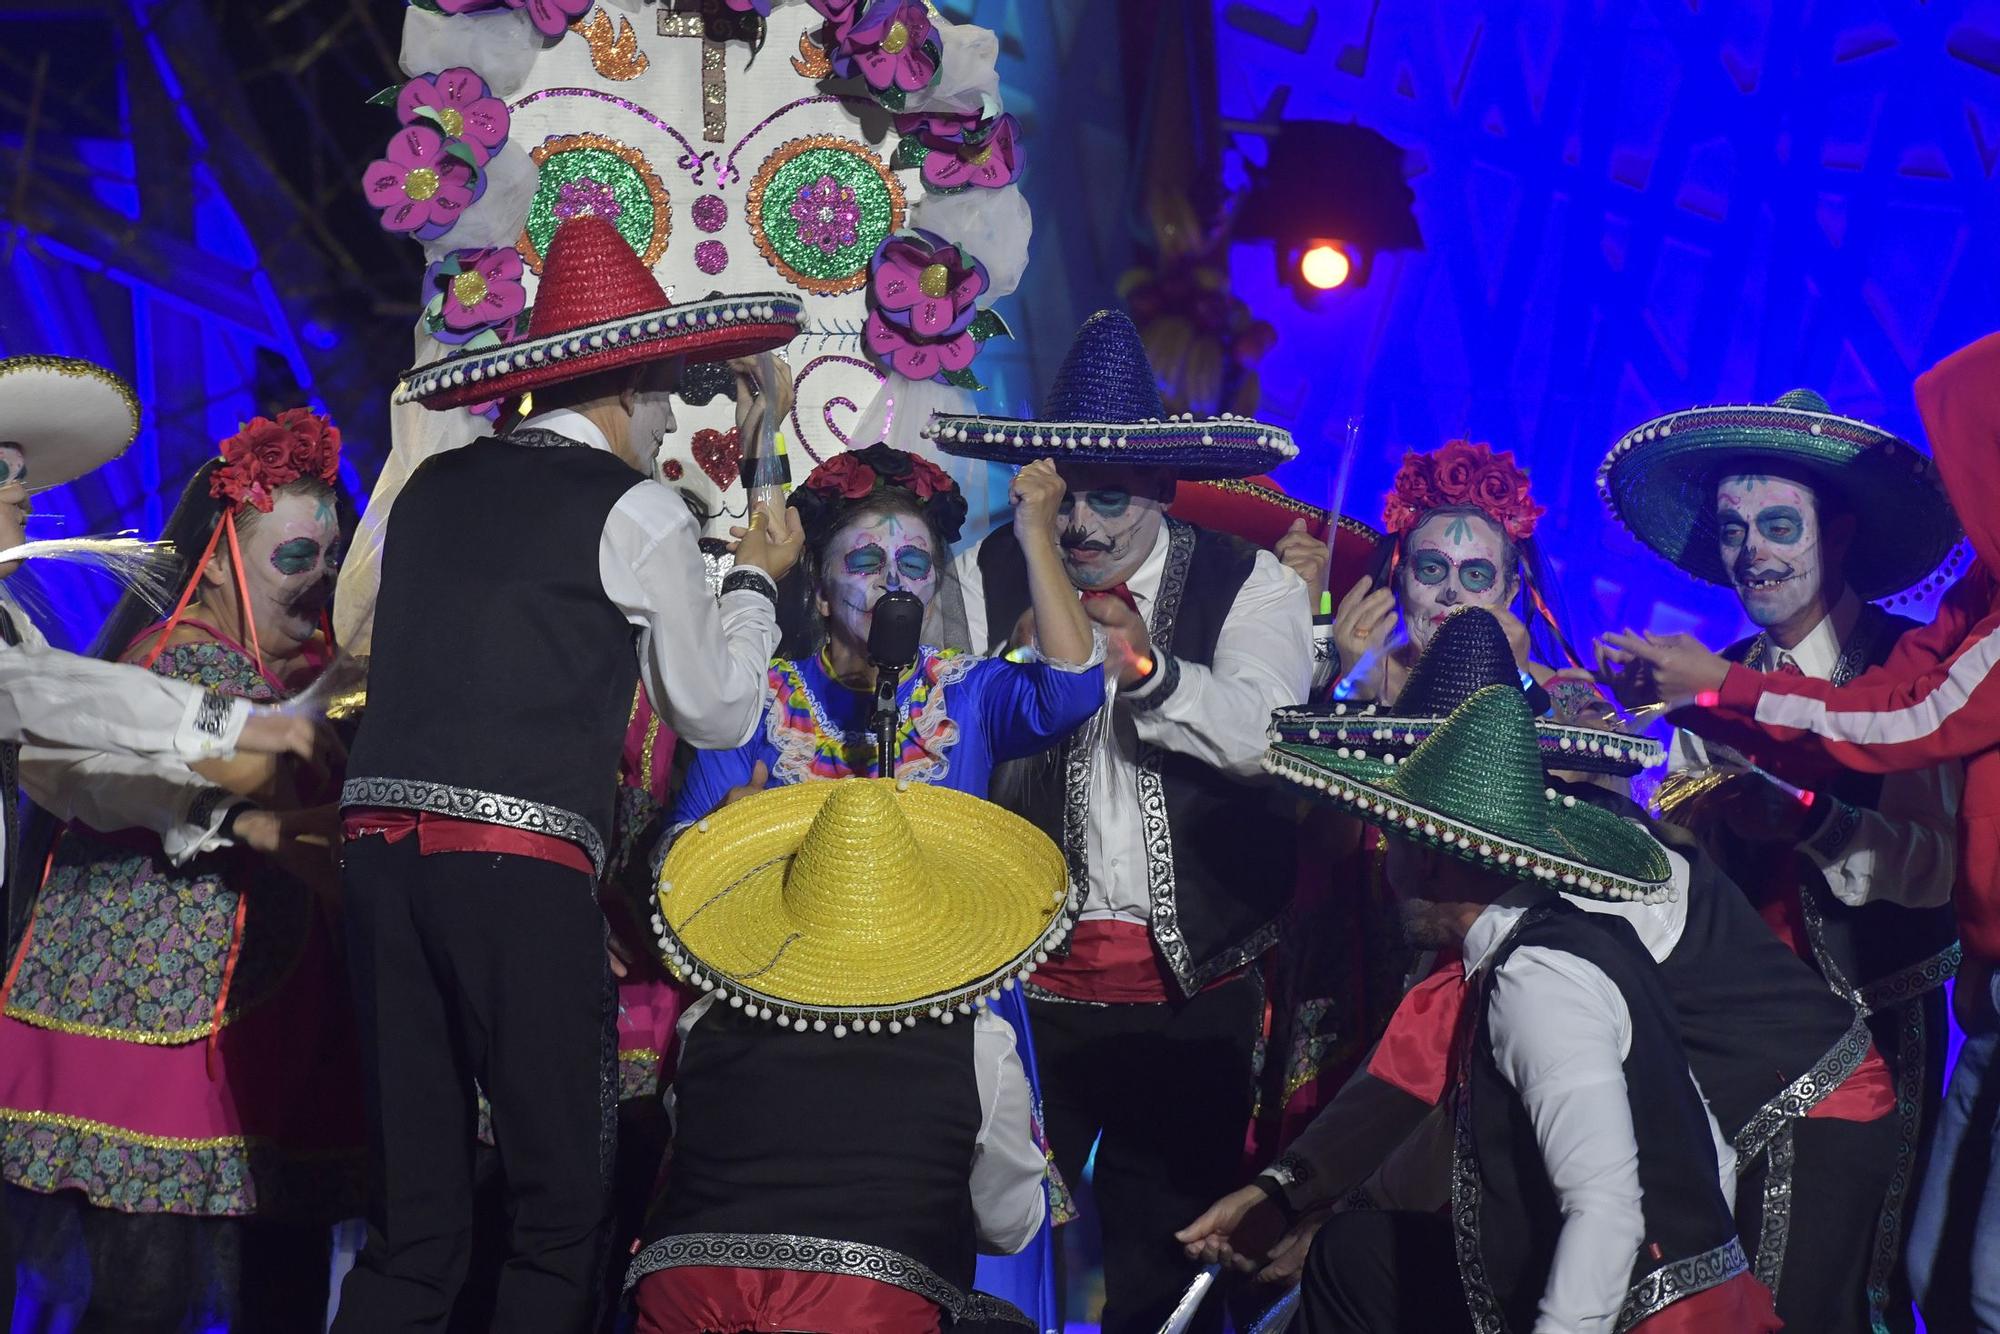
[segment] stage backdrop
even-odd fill
[[[1329,459],[1349,416],[1360,417],[1362,446],[1346,508],[1373,521],[1402,452],[1464,435],[1516,451],[1533,473],[1574,622],[1582,634],[1622,625],[1691,630],[1719,643],[1742,624],[1727,591],[1695,587],[1624,534],[1595,498],[1594,468],[1618,434],[1658,412],[1701,403],[1766,400],[1799,385],[1820,389],[1836,409],[1921,440],[1909,386],[1916,372],[2000,322],[2000,190],[2000,4],[1590,2],[1566,0],[1480,5],[1451,0],[1218,0],[1214,7],[1220,108],[1223,118],[1355,120],[1406,146],[1425,251],[1379,257],[1370,281],[1308,314],[1276,280],[1269,246],[1235,245],[1233,287],[1280,335],[1262,366],[1265,411],[1299,435],[1303,455],[1281,475],[1303,497],[1324,496]],[[1239,133],[1234,158],[1262,161],[1262,143]]]

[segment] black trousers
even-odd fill
[[[509,1227],[490,1329],[507,1334],[580,1334],[592,1325],[605,1253],[616,1121],[615,1000],[606,951],[606,928],[588,875],[535,859],[479,853],[419,855],[414,837],[392,845],[376,835],[349,843],[343,853],[350,969],[361,1032],[372,1152],[368,1242],[343,1288],[335,1334],[443,1331],[471,1253],[474,1213],[475,1077],[488,1094],[504,1178]]]
[[[1450,1334],[1473,1329],[1458,1270],[1450,1220],[1430,1213],[1363,1211],[1335,1214],[1322,1226],[1310,1249],[1302,1277],[1301,1308],[1292,1328],[1301,1334]]]
[[[1032,999],[1030,1010],[1041,1080],[1045,1130],[1058,1168],[1072,1188],[1078,1188],[1094,1142],[1096,1157],[1092,1188],[1103,1225],[1105,1304],[1101,1325],[1104,1334],[1155,1334],[1199,1268],[1187,1260],[1172,1235],[1242,1181],[1244,1136],[1253,1106],[1253,1058],[1262,1023],[1262,980],[1248,975],[1178,1004],[1085,1005]],[[1220,1331],[1224,1302],[1212,1294],[1192,1330]]]
[[[1736,1214],[1739,1234],[1760,1278],[1772,1273],[1773,1247],[1782,1248],[1782,1260],[1776,1267],[1775,1304],[1787,1330],[1810,1330],[1817,1334],[1867,1334],[1871,1327],[1867,1282],[1882,1206],[1896,1162],[1898,1133],[1894,1115],[1866,1123],[1829,1119],[1795,1119],[1739,1178]],[[1779,1201],[1789,1190],[1789,1217],[1766,1227],[1765,1200]]]

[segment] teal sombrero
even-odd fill
[[[1664,747],[1658,741],[1605,728],[1558,722],[1545,716],[1551,702],[1541,687],[1524,685],[1505,634],[1496,618],[1484,608],[1467,606],[1454,611],[1437,630],[1392,706],[1292,706],[1273,711],[1268,737],[1274,743],[1362,748],[1372,754],[1392,754],[1401,759],[1434,734],[1461,705],[1482,689],[1497,686],[1524,692],[1544,768],[1626,777],[1665,761]]]
[[[1259,475],[1296,456],[1297,449],[1287,431],[1241,416],[1197,417],[1192,414],[1168,415],[1138,330],[1122,311],[1102,310],[1088,318],[1077,333],[1035,420],[971,414],[935,414],[922,432],[947,454],[1021,466],[1048,456],[1060,462],[1116,464],[1168,468],[1186,480],[1234,479]]]
[[[1479,690],[1402,760],[1370,748],[1278,743],[1267,750],[1264,769],[1390,833],[1434,846],[1464,860],[1591,898],[1656,902],[1674,897],[1666,851],[1638,825],[1548,788],[1525,695],[1516,687],[1494,686]]]
[[[1760,462],[1798,468],[1842,494],[1856,519],[1856,531],[1846,569],[1847,580],[1862,599],[1874,600],[1905,590],[1936,569],[1963,535],[1929,457],[1916,447],[1873,425],[1832,413],[1823,397],[1809,390],[1793,390],[1769,405],[1719,406],[1688,409],[1651,420],[1626,433],[1598,468],[1598,489],[1607,507],[1640,541],[1698,579],[1725,586],[1732,582],[1719,554],[1714,512],[1714,485],[1721,475],[1754,470]]]

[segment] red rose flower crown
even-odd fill
[[[304,478],[315,478],[333,486],[337,481],[342,433],[329,419],[303,407],[281,410],[275,419],[256,416],[220,444],[221,463],[210,475],[210,494],[240,511],[246,503],[267,514],[272,510],[278,490]]]
[[[951,476],[927,458],[879,442],[864,449],[843,451],[818,464],[788,500],[799,512],[809,540],[816,543],[829,526],[839,522],[851,506],[883,488],[892,487],[908,491],[916,498],[928,521],[947,544],[958,539],[968,507]]]
[[[1454,440],[1427,454],[1405,453],[1392,491],[1385,498],[1383,522],[1386,533],[1397,537],[1416,527],[1430,511],[1449,506],[1471,506],[1485,513],[1516,543],[1530,538],[1546,509],[1532,499],[1530,480],[1509,452],[1495,453],[1488,443]]]

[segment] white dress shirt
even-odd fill
[[[1150,923],[1148,864],[1138,793],[1138,757],[1141,743],[1189,756],[1246,781],[1260,781],[1271,711],[1305,701],[1312,678],[1311,612],[1305,583],[1268,551],[1261,551],[1222,624],[1211,666],[1181,660],[1178,685],[1158,707],[1146,711],[1123,706],[1132,700],[1142,701],[1159,688],[1165,673],[1158,672],[1132,691],[1117,691],[1107,671],[1108,724],[1095,728],[1097,749],[1092,762],[1086,841],[1088,881],[1081,917]],[[955,562],[973,648],[984,651],[989,633],[977,544]],[[1169,534],[1164,524],[1152,549],[1126,583],[1141,616],[1151,625],[1168,554]]]
[[[1845,841],[1829,850],[1821,836],[1826,820],[1816,820],[1798,850],[1820,870],[1834,896],[1851,907],[1881,900],[1912,908],[1938,907],[1950,902],[1956,869],[1956,820],[1963,780],[1961,764],[1956,763],[1883,776],[1876,809],[1853,808],[1858,819]],[[1808,678],[1831,681],[1845,645],[1850,642],[1863,605],[1850,588],[1798,646],[1789,650],[1770,644],[1767,668],[1778,671],[1788,659]],[[1748,763],[1731,748],[1709,744],[1685,729],[1676,731],[1669,756],[1669,773],[1716,766],[1737,767]]]
[[[23,792],[59,819],[76,819],[99,829],[145,828],[161,835],[170,852],[181,859],[228,843],[218,833],[229,803],[203,799],[214,787],[189,769],[186,762],[229,757],[253,709],[248,701],[221,697],[192,684],[164,677],[137,666],[81,657],[52,647],[24,613],[12,610],[22,644],[0,646],[0,740],[23,742],[18,774]],[[0,858],[9,855],[0,830]]]
[[[719,604],[709,590],[697,526],[684,501],[670,487],[635,475],[635,485],[618,500],[607,517],[598,552],[603,591],[639,632],[638,653],[643,685],[655,711],[681,736],[700,749],[732,749],[748,740],[761,720],[769,663],[780,639],[774,600],[746,588],[724,593]],[[521,426],[552,431],[594,449],[609,451],[609,441],[589,418],[565,408],[529,416]]]
[[[975,1077],[982,1113],[969,1179],[978,1249],[983,1254],[1014,1255],[1026,1247],[1039,1230],[1046,1214],[1046,1159],[1033,1138],[1031,1123],[1032,1097],[1010,1024],[986,1007],[980,1007],[973,1018]],[[693,1030],[717,1000],[714,993],[706,993],[682,1013],[676,1027],[679,1050],[685,1054]],[[670,1086],[663,1097],[670,1117],[674,1111],[675,1094]],[[786,1041],[789,1035],[773,1030],[772,1041]],[[872,1037],[854,1040],[892,1040]]]

